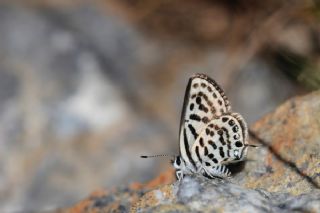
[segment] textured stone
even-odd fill
[[[259,189],[247,189],[237,185],[228,180],[223,180],[217,179],[211,180],[198,176],[188,176],[181,181],[170,185],[163,186],[144,195],[134,206],[131,210],[138,212],[152,212],[156,210],[160,212],[172,212],[176,211],[181,212],[288,212],[297,210],[307,212],[315,212],[319,211],[320,205],[320,191],[315,192],[312,194],[303,194],[299,196],[290,196],[285,193],[284,194],[272,193]],[[164,193],[174,195],[170,197],[163,196]],[[150,205],[144,205],[146,201]],[[152,202],[147,201],[152,200]]]
[[[149,193],[148,199],[143,201],[139,202],[141,206],[157,206],[159,198],[160,200],[166,199],[168,203],[173,196],[171,185],[165,185],[173,182],[174,178],[174,174],[173,169],[170,169],[166,172],[161,174],[153,180],[145,184],[137,183],[133,183],[127,187],[118,187],[111,190],[100,190],[93,193],[86,199],[69,208],[60,209],[56,211],[64,213],[65,212],[77,213],[84,212],[128,212],[131,207],[144,195]],[[160,189],[155,191],[154,194],[152,190],[160,185],[164,185],[164,187]]]
[[[247,162],[244,170],[235,180],[242,185],[251,188],[262,188],[271,192],[286,192],[296,195],[308,192],[320,187],[320,157],[319,153],[320,141],[320,91],[304,96],[295,98],[286,102],[271,113],[260,120],[252,126],[252,131],[257,138],[251,137],[251,143],[255,143],[261,145],[258,149],[250,151],[248,158],[251,160]]]
[[[119,212],[155,212],[291,212],[295,211],[300,212],[320,212],[320,190],[317,190],[312,193],[294,196],[287,193],[273,193],[260,189],[251,189],[245,188],[236,184],[231,180],[213,179],[212,180],[196,175],[191,176],[187,176],[180,182],[161,186],[156,189],[144,193],[145,189],[134,190],[131,188],[120,189],[108,193],[104,192],[102,193],[96,192],[87,199],[83,201],[71,208],[58,210],[61,212],[83,213],[88,212],[110,212],[114,211]]]
[[[259,144],[261,147],[249,151],[248,162],[232,165],[231,169],[235,172],[235,176],[227,180],[219,179],[208,179],[198,175],[187,176],[180,182],[174,182],[172,169],[147,185],[135,184],[131,186],[132,190],[136,189],[134,196],[126,198],[122,193],[123,199],[131,199],[131,203],[122,201],[124,208],[133,212],[294,212],[320,212],[320,200],[319,177],[320,159],[318,154],[320,133],[320,91],[302,97],[298,97],[288,101],[252,126],[251,143]],[[107,208],[100,212],[106,212],[112,208],[120,202],[102,197],[96,197],[96,203],[106,203]],[[88,212],[84,207],[74,212]],[[174,183],[162,185],[170,181]],[[87,203],[88,199],[79,206]],[[99,209],[99,205],[92,205]]]

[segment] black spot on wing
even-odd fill
[[[240,135],[238,134],[236,134],[232,137],[236,140],[240,138]]]
[[[235,124],[235,121],[231,119],[228,123],[231,127],[232,126]]]
[[[212,158],[212,160],[216,165],[218,162],[219,161],[215,158]]]
[[[192,111],[194,108],[194,103],[191,103],[189,107],[190,110]]]
[[[196,102],[199,106],[201,103],[201,98],[198,96],[196,99]]]
[[[211,159],[214,158],[214,154],[211,153],[207,156]]]
[[[224,122],[226,122],[230,119],[227,117],[223,117],[222,120]]]
[[[230,146],[230,142],[229,138],[230,138],[228,130],[224,127],[221,128],[225,134],[225,138],[224,139],[223,134],[222,136],[221,134],[220,141],[222,144],[222,145],[226,145],[224,144],[228,143],[228,148]],[[224,140],[226,138],[226,141]]]
[[[204,89],[206,86],[206,84],[205,83],[201,83],[201,85]]]
[[[195,140],[198,136],[198,135],[196,131],[192,125],[190,124],[188,124],[188,127],[190,131],[194,137]]]
[[[222,145],[226,145],[226,141],[225,143],[223,136],[221,136],[220,135],[219,140]]]
[[[205,162],[205,165],[208,167],[212,165],[208,162]]]
[[[208,112],[208,108],[204,105],[200,103],[199,106],[199,110],[204,111],[206,114]]]
[[[234,133],[238,132],[239,128],[237,125],[232,128],[232,129]]]
[[[219,153],[222,159],[223,158],[225,157],[225,154],[223,150],[223,147],[219,147]]]
[[[228,130],[224,127],[221,128],[226,135],[227,139],[231,138],[230,137]]]
[[[192,158],[189,148],[189,145],[186,133],[186,129],[184,127],[183,131],[184,131],[183,133],[185,150],[188,158],[191,163],[194,167],[195,169],[196,165],[193,159]]]
[[[205,94],[201,92],[201,96],[203,96],[203,99],[206,101],[208,101],[208,96]],[[200,94],[200,93],[199,92],[199,94]]]
[[[200,116],[195,114],[192,114],[188,117],[192,120],[194,120],[200,122],[198,121],[202,121],[201,120]]]
[[[236,147],[242,147],[244,145],[239,141],[238,140],[235,144]]]
[[[204,138],[200,137],[199,142],[201,147],[205,146],[204,145],[203,139]]]
[[[197,88],[199,85],[200,84],[197,83],[193,84],[193,88]]]
[[[204,149],[204,155],[206,155],[207,157],[208,153],[208,148],[206,146]]]
[[[213,104],[209,99],[207,95],[202,93],[202,96],[205,101],[210,108],[214,105]]]
[[[205,132],[206,130],[206,135],[209,135],[210,133],[210,129],[206,128]]]
[[[202,122],[206,124],[209,122],[209,118],[205,116],[202,118]]]
[[[208,141],[208,143],[214,148],[212,149],[217,149],[217,147],[215,143],[211,140]]]

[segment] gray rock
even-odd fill
[[[320,190],[310,193],[297,196],[290,195],[286,193],[271,193],[264,190],[256,189],[247,189],[233,183],[229,180],[215,179],[208,179],[201,176],[186,176],[181,182],[177,182],[170,187],[165,186],[150,192],[143,196],[133,209],[138,212],[151,212],[155,210],[162,212],[248,212],[284,212],[320,212]],[[165,194],[170,194],[170,205]],[[177,210],[179,205],[183,205],[184,209]],[[151,199],[153,201],[148,203]]]

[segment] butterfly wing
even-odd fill
[[[191,156],[193,161],[198,165],[200,164],[204,171],[210,176],[228,176],[229,174],[227,169],[224,165],[232,162],[241,160],[246,154],[247,135],[247,127],[243,119],[240,115],[236,113],[227,114],[211,120],[202,131],[194,143],[191,149]]]
[[[214,117],[218,117],[225,113],[229,113],[231,109],[229,102],[223,91],[214,80],[203,74],[195,74],[190,78],[186,89],[180,123],[180,137],[179,141],[180,143],[180,152],[181,156],[185,162],[189,165],[193,165],[194,168],[196,168],[195,163],[191,155],[190,149],[199,135],[205,127]]]

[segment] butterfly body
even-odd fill
[[[232,112],[229,102],[223,91],[214,80],[203,74],[195,74],[189,80],[186,91],[181,118],[180,127],[180,137],[179,142],[180,146],[180,156],[177,156],[173,162],[173,165],[176,169],[177,178],[181,180],[185,174],[199,173],[209,178],[216,177],[229,177],[231,174],[225,165],[244,160],[247,151],[248,143],[248,132],[246,124],[244,120],[240,114]]]

